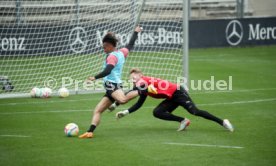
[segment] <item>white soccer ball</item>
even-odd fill
[[[32,88],[32,90],[30,92],[30,96],[34,98],[35,96],[36,98],[36,92],[40,89],[36,87]]]
[[[46,98],[51,97],[52,93],[52,90],[51,89],[46,87],[47,88],[42,88],[41,91],[42,94],[41,97]]]
[[[69,96],[69,90],[67,88],[63,87],[64,88],[60,88],[58,91],[58,93],[59,97],[60,97],[64,98]]]
[[[36,87],[34,87],[30,92],[31,97],[35,98],[36,97],[41,97],[41,89]]]
[[[69,137],[76,136],[78,135],[79,131],[78,125],[74,123],[70,123],[66,125],[64,129],[65,135]]]

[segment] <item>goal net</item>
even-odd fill
[[[158,1],[150,0],[145,1],[141,0],[64,0],[13,0],[0,2],[1,13],[0,22],[0,93],[4,94],[21,93],[27,93],[34,87],[42,87],[47,86],[51,88],[56,92],[64,83],[68,89],[80,91],[86,88],[83,84],[87,77],[95,75],[101,71],[105,56],[102,47],[101,39],[109,31],[114,32],[119,40],[119,48],[125,46],[128,42],[137,24],[143,27],[143,32],[139,34],[134,50],[130,54],[126,61],[123,71],[123,80],[128,80],[128,73],[131,68],[136,67],[140,68],[147,75],[167,79],[176,83],[176,76],[183,76],[182,45],[182,0],[167,1],[163,0]]]

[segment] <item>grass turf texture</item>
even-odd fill
[[[95,132],[95,138],[83,140],[75,137],[69,138],[64,136],[63,129],[67,123],[74,122],[78,124],[82,133],[88,128],[91,116],[91,110],[101,98],[103,94],[74,95],[64,99],[55,97],[48,99],[33,99],[29,98],[7,99],[0,99],[0,157],[1,165],[67,165],[188,165],[276,165],[275,126],[276,90],[275,85],[276,77],[275,73],[276,59],[275,55],[276,46],[269,47],[241,48],[199,49],[190,51],[190,79],[209,79],[213,75],[217,79],[227,79],[229,75],[233,75],[233,91],[227,92],[207,91],[192,91],[191,96],[200,108],[208,111],[222,118],[229,118],[236,128],[235,133],[229,133],[215,123],[191,115],[180,107],[173,113],[187,117],[193,121],[186,132],[176,132],[178,123],[159,120],[152,116],[152,110],[161,100],[148,99],[140,110],[118,121],[114,118],[115,113],[103,113],[102,122]],[[164,144],[168,142],[175,143],[238,146],[245,148],[237,149],[213,147],[170,145]],[[25,135],[31,137],[9,137],[4,135]],[[134,102],[131,102],[117,110],[125,109]]]

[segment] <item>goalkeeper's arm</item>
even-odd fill
[[[147,95],[141,94],[137,102],[132,106],[128,109],[126,110],[117,112],[116,116],[118,119],[123,117],[138,110],[144,103],[147,97]]]

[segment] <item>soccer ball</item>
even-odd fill
[[[60,88],[58,91],[58,93],[59,97],[60,97],[64,98],[69,96],[69,90],[67,88],[63,87],[64,88]]]
[[[36,94],[38,90],[39,92],[39,88],[33,87],[35,88],[32,88],[31,92],[30,90],[30,95],[32,98],[36,97]]]
[[[41,91],[42,94],[41,97],[46,98],[51,97],[52,91],[51,89],[46,87],[47,88],[42,88]]]
[[[36,87],[34,87],[30,92],[31,97],[35,98],[36,97],[41,97],[42,93],[41,94],[41,89]]]
[[[79,131],[78,125],[74,123],[70,123],[66,125],[64,129],[65,135],[69,137],[76,136],[78,135]]]

